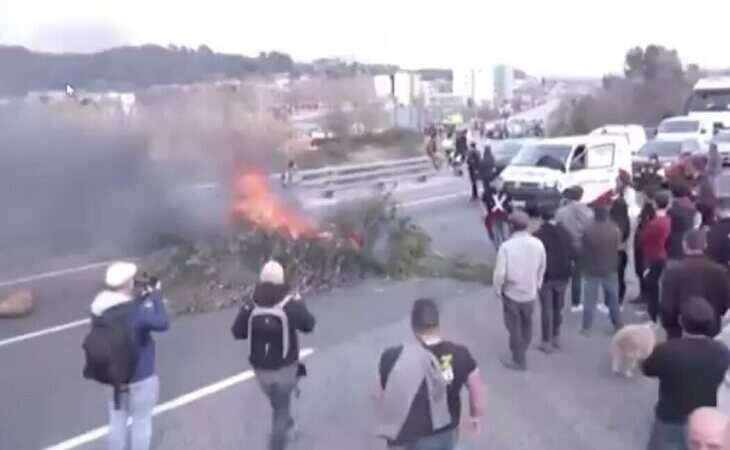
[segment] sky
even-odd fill
[[[262,51],[278,50],[304,61],[322,57],[351,57],[364,62],[392,63],[407,68],[440,67],[489,67],[503,62],[538,75],[585,76],[596,77],[621,71],[625,52],[631,47],[656,43],[677,49],[683,61],[711,68],[730,68],[730,53],[722,36],[730,23],[730,2],[723,0],[695,0],[691,3],[660,0],[448,0],[139,0],[0,0],[0,43],[25,46],[36,50],[90,52],[117,45],[150,43],[183,45],[196,48],[203,43],[215,51],[255,55]]]

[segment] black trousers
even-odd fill
[[[628,253],[624,250],[619,250],[618,272],[619,292],[619,305],[623,304],[626,291],[626,279],[625,274],[628,263]]]
[[[472,172],[473,171],[469,170],[469,176],[471,187],[471,196],[472,200],[476,200],[479,198],[478,191],[478,182],[479,178],[477,174]]]
[[[662,274],[666,265],[666,260],[656,260],[651,262],[644,282],[646,290],[647,307],[647,311],[651,320],[656,323],[658,322],[659,308],[660,282]]]

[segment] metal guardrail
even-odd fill
[[[389,183],[411,180],[426,181],[428,177],[434,175],[436,171],[430,158],[425,156],[420,157],[361,164],[330,166],[318,169],[297,171],[292,184],[301,188],[322,191],[323,196],[329,198],[334,197],[336,191],[342,191],[371,186],[384,186]],[[277,176],[281,179],[282,173]]]

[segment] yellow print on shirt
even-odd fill
[[[447,355],[442,355],[439,359],[440,369],[444,378],[448,384],[452,383],[454,379],[454,373],[452,363],[453,359],[453,355],[449,354],[445,354]]]

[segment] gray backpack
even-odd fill
[[[290,341],[289,343],[290,331],[289,320],[283,308],[292,300],[292,295],[288,295],[278,303],[270,307],[265,307],[257,305],[253,308],[249,318],[249,328],[251,335],[249,340],[250,352],[253,353],[254,332],[253,321],[256,318],[263,318],[265,324],[274,324],[276,320],[281,322],[282,342],[282,353],[281,357],[285,358],[289,351]],[[268,344],[266,344],[265,354],[268,358]]]

